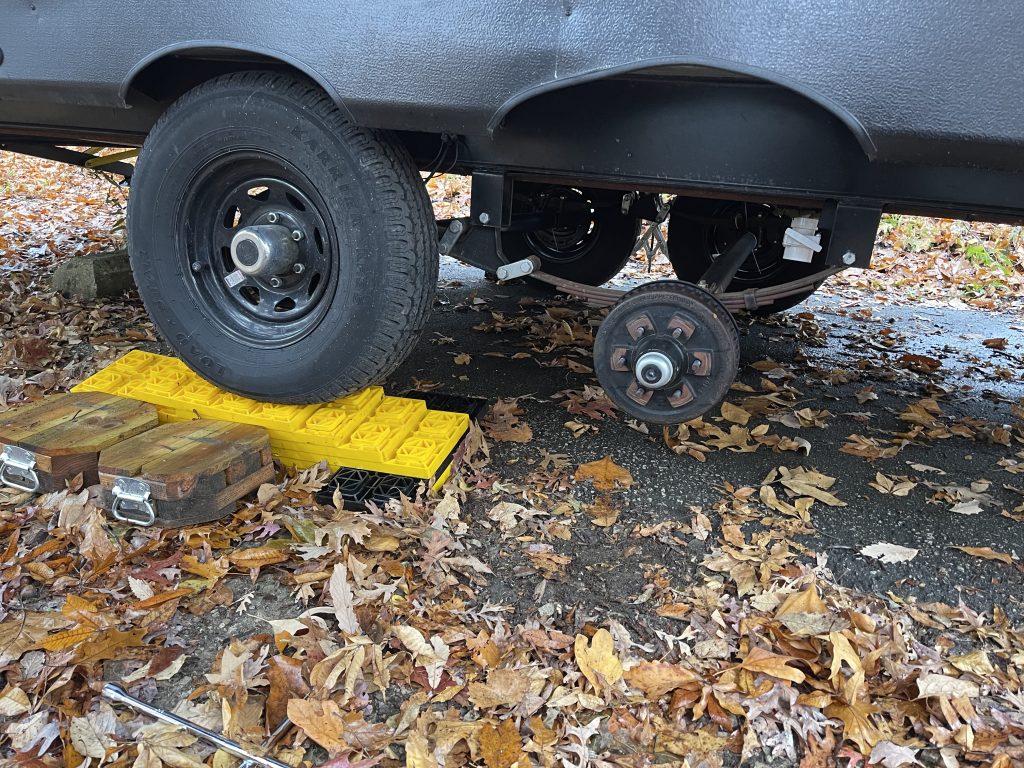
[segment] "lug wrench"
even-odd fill
[[[121,687],[107,682],[102,689],[102,696],[112,702],[121,704],[165,723],[179,727],[224,751],[243,760],[240,768],[253,768],[257,766],[264,768],[292,768],[272,758],[255,755],[237,743],[186,719],[165,710],[153,706],[129,694]],[[292,723],[286,718],[282,723],[271,735],[267,743],[269,749]]]

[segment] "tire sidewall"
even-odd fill
[[[357,354],[358,343],[372,335],[373,322],[387,277],[385,260],[379,256],[388,247],[386,211],[378,198],[375,182],[348,146],[316,115],[297,116],[294,104],[272,92],[240,88],[217,91],[206,101],[192,101],[153,131],[140,158],[129,204],[129,248],[139,290],[159,329],[191,368],[236,392],[257,392],[265,398],[287,397],[296,390],[296,376],[305,377],[300,389],[317,389],[317,375],[327,378],[340,356]],[[299,339],[274,349],[247,344],[225,331],[201,298],[188,267],[190,255],[179,253],[179,217],[187,190],[206,163],[230,150],[262,151],[283,159],[303,175],[325,204],[322,211],[337,251],[328,287],[321,300],[329,303],[319,322]]]

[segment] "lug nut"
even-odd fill
[[[842,255],[842,260],[845,265],[853,265],[856,261],[856,257],[855,253],[851,251],[847,251]]]
[[[190,266],[192,271],[195,273],[201,272],[202,268],[202,264],[198,262],[192,262]]]
[[[303,239],[303,234],[300,229],[292,230],[291,237],[293,241],[298,242]]]
[[[278,222],[279,218],[278,214],[274,212],[267,213],[267,221],[272,224],[276,224]]]
[[[275,288],[279,288],[283,285],[283,281],[278,277],[275,276],[270,278],[269,282],[271,286]]]
[[[295,274],[302,274],[305,270],[305,266],[300,263],[295,263],[292,268],[292,272]]]

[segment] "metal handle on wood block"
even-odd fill
[[[148,484],[142,481],[130,478],[116,478],[112,489],[113,501],[111,508],[111,513],[116,520],[143,527],[150,527],[155,523],[156,517],[154,503],[150,498],[150,488]]]
[[[34,454],[20,447],[11,445],[5,445],[0,453],[0,483],[21,490],[29,492],[36,492],[40,486],[38,475],[34,470],[36,462]]]

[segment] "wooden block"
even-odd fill
[[[99,392],[82,392],[56,396],[0,414],[0,444],[16,446],[33,453],[35,461],[35,471],[41,492],[61,490],[67,481],[82,472],[85,485],[98,483],[97,464],[99,452],[107,447],[156,427],[158,423],[157,411],[154,405]]]
[[[114,505],[113,489],[118,478],[134,478],[147,484],[156,513],[156,524],[166,527],[177,527],[213,521],[232,512],[236,501],[257,488],[261,483],[272,481],[274,473],[267,431],[261,427],[213,420],[194,420],[163,425],[138,438],[125,441],[102,451],[99,460],[99,478],[104,490],[103,497],[108,510]]]

